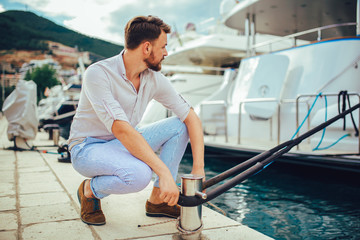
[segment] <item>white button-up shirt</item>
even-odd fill
[[[103,139],[110,140],[115,138],[111,131],[114,120],[120,120],[128,122],[131,126],[135,127],[140,121],[144,113],[149,102],[154,99],[176,114],[183,122],[190,111],[190,105],[175,90],[168,79],[161,73],[147,69],[140,74],[140,85],[138,93],[130,80],[126,78],[126,72],[123,60],[123,51],[118,55],[90,65],[85,72],[82,85],[78,107],[71,126],[69,141],[70,148],[87,137],[93,137]]]

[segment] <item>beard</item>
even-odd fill
[[[150,55],[150,56],[144,60],[148,68],[150,68],[152,70],[156,71],[160,71],[162,66],[161,67],[161,63],[164,58],[163,58],[158,62],[156,63],[154,59],[154,55],[152,51]]]

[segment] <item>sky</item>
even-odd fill
[[[173,31],[176,30],[180,33],[184,32],[186,24],[190,22],[194,23],[198,31],[205,33],[210,24],[220,19],[220,4],[223,0],[0,0],[0,12],[10,10],[17,10],[30,11],[40,16],[48,19],[58,24],[86,35],[119,44],[123,44],[123,33],[125,25],[132,17],[140,15],[151,15],[158,16],[171,26]]]

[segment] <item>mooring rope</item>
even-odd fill
[[[144,224],[138,225],[139,229],[141,227],[145,227],[157,225],[163,224],[171,222],[177,221],[177,219],[170,219],[172,220],[168,220],[160,222],[149,224]]]
[[[209,201],[210,202],[207,202],[205,203],[211,206],[220,212],[225,216],[227,216],[226,212],[222,209]]]

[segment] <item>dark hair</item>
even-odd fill
[[[166,33],[171,33],[171,27],[165,23],[159,18],[154,16],[148,15],[150,16],[141,16],[135,17],[128,22],[125,27],[125,48],[130,49],[134,49],[138,47],[142,42],[147,41],[151,42],[160,36],[162,29]]]

